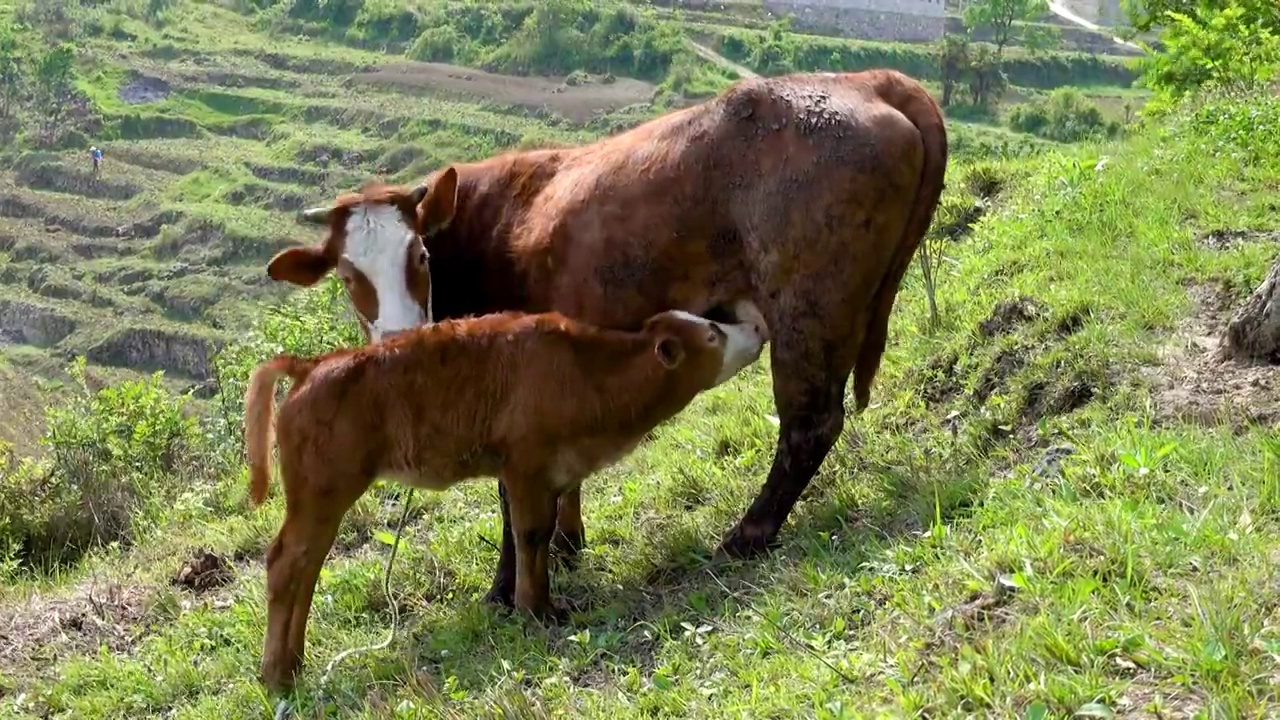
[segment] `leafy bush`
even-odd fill
[[[941,46],[881,43],[792,34],[787,32],[785,24],[778,24],[765,31],[738,29],[718,31],[714,44],[721,54],[762,74],[770,75],[799,71],[822,71],[845,72],[884,67],[893,68],[922,80],[940,80],[942,75],[940,60]],[[1135,78],[1134,73],[1122,59],[1078,53],[1029,54],[1006,51],[999,63],[1010,83],[1018,86],[1048,89],[1068,85],[1096,85],[1129,86]]]
[[[73,561],[90,548],[116,543],[128,544],[160,516],[166,507],[201,474],[213,468],[199,460],[203,442],[196,421],[184,413],[185,399],[173,395],[161,385],[159,372],[146,380],[130,381],[91,392],[86,382],[84,358],[78,358],[69,369],[76,391],[64,404],[52,406],[46,410],[47,430],[42,440],[50,455],[45,460],[15,463],[11,456],[0,463],[0,550],[6,546],[29,564],[38,567],[57,566]]]
[[[1052,92],[1047,99],[1037,99],[1029,103],[1013,107],[1009,114],[1008,121],[1010,128],[1060,142],[1076,142],[1090,138],[1114,136],[1119,130],[1119,123],[1108,121],[1096,105],[1074,88],[1062,88]]]
[[[316,286],[295,293],[284,304],[264,308],[253,331],[241,342],[228,345],[214,358],[214,365],[218,388],[215,399],[218,409],[212,433],[224,457],[241,459],[243,450],[243,401],[249,377],[259,364],[281,353],[316,355],[338,348],[363,345],[365,341],[354,318],[341,283],[331,274]]]
[[[1169,110],[1176,101],[1204,86],[1215,86],[1239,93],[1248,93],[1280,75],[1280,7],[1271,0],[1231,0],[1225,7],[1202,5],[1190,13],[1167,12],[1168,24],[1160,34],[1165,51],[1145,57],[1141,65],[1144,83],[1153,89],[1156,96],[1147,107],[1148,114],[1157,114]]]
[[[424,29],[408,52],[417,60],[477,65],[491,70],[519,74],[567,74],[578,69],[596,73],[614,73],[657,81],[665,77],[675,58],[686,50],[679,29],[631,6],[582,0],[546,0],[541,2],[494,4],[472,2],[458,3],[435,9],[423,22]]]

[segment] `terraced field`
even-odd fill
[[[278,302],[289,291],[267,280],[263,264],[280,247],[314,235],[292,219],[295,212],[376,175],[407,182],[447,162],[483,157],[506,148],[589,140],[698,99],[698,92],[674,95],[653,82],[609,74],[539,77],[505,75],[474,68],[406,60],[405,55],[274,33],[252,17],[213,3],[187,3],[177,21],[156,27],[128,16],[104,16],[128,42],[97,34],[81,41],[77,87],[87,100],[72,134],[54,150],[10,150],[0,161],[0,352],[14,382],[0,422],[0,436],[33,451],[41,404],[64,377],[61,368],[74,355],[86,355],[94,383],[124,374],[164,370],[167,384],[208,396],[217,384],[213,356],[224,343],[246,329],[262,304]],[[953,124],[956,151],[985,155],[1036,146],[1038,141],[993,126]],[[720,44],[724,32],[750,32],[750,14],[699,13],[666,15],[693,37]],[[731,81],[734,72],[690,51],[690,61],[708,69],[702,97]],[[848,52],[891,61],[892,46],[848,44]],[[92,176],[87,150],[92,142],[106,152],[101,176]],[[1015,102],[1042,93],[1043,89],[1010,91]],[[32,391],[31,376],[54,382]]]

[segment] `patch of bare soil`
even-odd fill
[[[1124,692],[1115,702],[1115,708],[1122,717],[1145,720],[1190,720],[1199,716],[1207,704],[1204,698],[1196,691],[1183,688],[1170,688],[1167,683],[1163,686],[1157,685],[1155,679],[1147,676],[1140,676],[1135,678]],[[1123,657],[1115,660],[1122,661]]]
[[[1280,243],[1280,231],[1271,231],[1232,229],[1217,229],[1204,234],[1197,238],[1197,243],[1209,249],[1220,250],[1225,250],[1241,244],[1252,243]]]
[[[114,653],[128,652],[146,632],[146,620],[154,596],[142,587],[119,583],[89,580],[66,594],[55,597],[34,596],[18,606],[0,606],[0,669],[12,669],[20,666],[47,665],[69,654],[94,654],[102,646]]]
[[[1156,385],[1157,418],[1166,421],[1176,420],[1211,425],[1225,423],[1238,429],[1250,424],[1273,425],[1280,422],[1280,366],[1225,359],[1221,350],[1222,334],[1231,318],[1237,303],[1233,295],[1217,284],[1195,284],[1188,289],[1196,305],[1196,311],[1175,334],[1173,340],[1161,353],[1162,365],[1148,371]]]
[[[128,104],[144,104],[162,101],[168,97],[171,91],[169,83],[162,79],[138,74],[134,79],[119,89],[118,94],[121,100]]]
[[[457,94],[535,110],[545,108],[575,123],[585,123],[598,114],[613,112],[633,104],[650,101],[655,89],[653,85],[639,80],[609,76],[584,78],[580,75],[563,78],[509,76],[439,63],[399,62],[351,75],[347,82],[387,87],[406,92],[421,91]]]

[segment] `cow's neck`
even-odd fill
[[[433,309],[436,320],[504,311],[540,311],[544,309],[531,294],[532,283],[526,265],[517,261],[511,250],[518,222],[533,199],[531,184],[542,180],[524,176],[513,182],[479,182],[464,169],[459,186],[455,215],[448,229],[428,239],[433,287]],[[491,168],[473,168],[470,172],[484,172]]]

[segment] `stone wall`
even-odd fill
[[[765,9],[775,14],[793,17],[793,26],[799,30],[833,32],[843,36],[861,39],[910,42],[927,42],[940,39],[944,33],[945,15],[943,0],[763,0]]]

